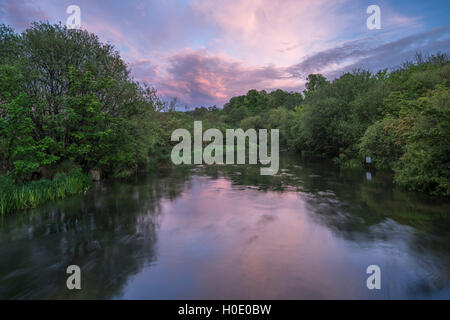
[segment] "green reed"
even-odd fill
[[[90,177],[80,172],[77,172],[70,175],[63,173],[56,176],[53,180],[43,179],[23,184],[15,184],[10,180],[3,177],[0,182],[0,215],[3,215],[15,212],[19,210],[37,207],[45,202],[64,198],[71,195],[87,192],[91,185],[91,181]]]

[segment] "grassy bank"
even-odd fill
[[[38,181],[34,181],[23,184],[15,184],[13,180],[5,176],[0,176],[0,215],[9,214],[24,209],[33,208],[46,202],[85,192],[89,189],[92,183],[90,177],[80,172],[76,172],[71,174],[67,174],[63,173],[59,174],[52,180],[42,179]]]

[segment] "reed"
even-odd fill
[[[69,175],[64,173],[56,175],[53,180],[43,179],[23,184],[15,184],[12,179],[3,176],[0,180],[0,215],[10,214],[20,210],[34,208],[48,201],[65,198],[72,195],[86,192],[90,187],[92,183],[90,177],[80,172],[76,172]]]

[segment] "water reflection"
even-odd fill
[[[186,299],[209,298],[279,298],[290,299],[313,298],[450,298],[449,260],[450,247],[448,205],[411,193],[406,193],[392,187],[387,177],[376,174],[367,182],[364,172],[339,170],[325,163],[302,161],[284,154],[280,163],[281,170],[277,176],[261,176],[256,166],[199,166],[192,168],[181,168],[126,182],[98,185],[86,195],[72,198],[7,218],[3,221],[0,233],[0,298],[93,298]],[[65,288],[66,275],[65,270],[70,263],[80,265],[82,272],[82,291],[70,291]],[[366,287],[366,267],[371,264],[380,265],[382,273],[382,291],[369,291]]]

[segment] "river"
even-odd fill
[[[301,159],[297,156],[281,154],[279,174],[275,176],[260,176],[258,167],[241,165],[180,167],[124,181],[107,181],[97,184],[85,194],[46,204],[36,209],[20,212],[2,219],[0,229],[0,299],[359,299],[450,299],[450,204],[415,193],[406,192],[394,187],[389,176],[378,173],[370,175],[358,170],[341,170],[327,162]],[[66,285],[68,265],[78,265],[81,270],[81,290],[68,290]],[[366,281],[369,276],[365,271],[370,264],[380,267],[381,289],[368,290]]]

